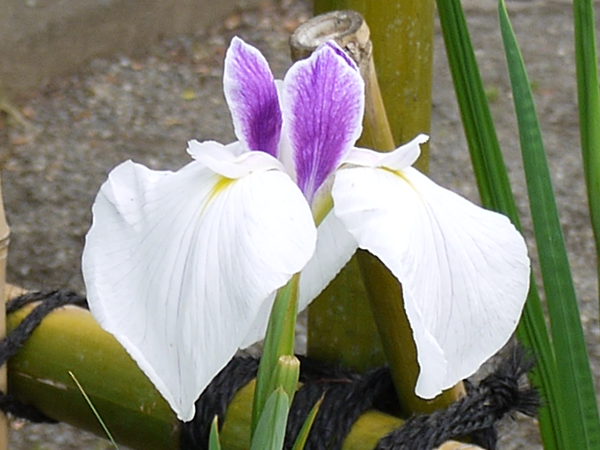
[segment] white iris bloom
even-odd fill
[[[277,85],[261,52],[235,37],[225,59],[224,90],[239,141],[226,146],[215,142],[190,142],[188,151],[194,160],[177,172],[155,171],[129,161],[113,170],[97,196],[83,257],[83,268],[91,311],[100,324],[117,338],[183,421],[193,419],[195,400],[240,347],[246,346],[263,337],[274,295],[295,273],[301,272],[299,300],[302,309],[325,287],[359,247],[377,256],[402,284],[406,311],[416,343],[420,370],[415,393],[429,399],[475,372],[481,364],[506,343],[518,323],[528,289],[529,261],[524,240],[505,216],[483,209],[439,186],[412,167],[426,138],[423,134],[389,154],[353,147],[360,134],[364,107],[364,85],[355,65],[334,42],[321,45],[309,59],[294,63],[282,83]]]

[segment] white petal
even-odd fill
[[[380,258],[402,283],[406,310],[416,342],[421,370],[415,391],[421,397],[430,398],[474,373],[482,363],[503,346],[516,328],[528,290],[529,276],[529,261],[524,240],[505,216],[480,208],[457,195],[437,185],[411,167],[397,172],[386,169],[360,168],[339,169],[333,186],[334,211],[362,247]]]
[[[309,207],[298,188],[284,173],[274,170],[253,172],[237,180],[227,180],[198,162],[193,162],[177,172],[155,172],[129,161],[116,168],[101,189],[93,208],[94,220],[87,238],[83,258],[83,270],[92,312],[101,325],[116,336],[182,420],[190,420],[194,413],[194,402],[213,377],[229,360],[242,342],[262,305],[272,292],[286,283],[293,274],[301,270],[313,253],[316,239],[316,231]]]
[[[266,170],[275,169],[284,170],[283,165],[274,157],[264,152],[258,151],[242,151],[243,147],[241,143],[237,142],[226,146],[214,141],[208,141],[200,142],[193,140],[188,143],[188,153],[197,161],[201,163],[216,173],[230,179],[235,179],[243,177],[256,170]]]
[[[428,141],[428,135],[420,134],[411,141],[390,152],[384,153],[362,148],[353,148],[344,161],[344,163],[367,167],[386,167],[395,170],[405,169],[415,163],[420,154],[420,145]]]
[[[329,284],[348,262],[356,250],[358,245],[356,241],[346,229],[344,225],[331,211],[321,223],[318,228],[317,246],[313,256],[302,271],[299,286],[299,311],[305,309]]]
[[[347,232],[344,226],[333,213],[329,213],[319,226],[317,230],[317,245],[313,256],[301,273],[299,287],[298,311],[302,311],[320,294],[347,263],[357,248],[356,240]],[[265,337],[268,319],[274,298],[274,295],[262,305],[263,313],[259,313],[252,328],[241,347],[245,348],[257,342]]]

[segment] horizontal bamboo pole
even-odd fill
[[[48,315],[30,337],[18,354],[9,360],[9,392],[15,395],[23,402],[34,406],[48,417],[79,427],[105,437],[104,431],[69,374],[71,371],[80,383],[116,441],[133,448],[155,450],[170,450],[178,448],[178,439],[179,424],[174,413],[118,342],[98,325],[88,311],[74,306],[66,306]],[[7,326],[10,333],[35,306],[30,305],[8,316]]]
[[[10,237],[10,230],[6,218],[4,210],[2,192],[0,184],[0,298],[5,298],[6,265],[8,253],[8,249]],[[8,420],[5,414],[0,412],[0,450],[4,450],[8,449]],[[7,393],[7,368],[5,364],[0,367],[0,392]],[[6,316],[5,305],[2,303],[0,310],[0,338],[4,337],[6,333]]]
[[[104,436],[103,430],[68,373],[70,371],[76,376],[117,442],[135,449],[146,450],[175,450],[179,448],[179,434],[180,424],[166,403],[114,338],[99,327],[88,311],[74,306],[67,306],[52,312],[33,333],[18,354],[8,362],[9,392],[24,402],[32,405],[49,417]],[[244,450],[248,448],[254,381],[237,392],[227,411],[221,435],[224,450]],[[375,411],[368,411],[359,418],[352,428],[344,443],[343,450],[372,450],[383,436],[402,424],[400,419]],[[7,319],[8,332],[12,331],[35,306],[30,305],[9,315]],[[447,442],[438,450],[476,450],[474,446],[456,447],[456,443]],[[7,292],[8,298],[23,294],[23,290],[9,285]]]

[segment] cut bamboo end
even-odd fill
[[[373,59],[373,47],[370,37],[370,30],[362,15],[354,11],[335,11],[317,16],[300,25],[290,37],[291,56],[294,61],[308,57],[319,45],[329,40],[335,40],[356,63],[365,83],[365,114],[363,122],[363,132],[359,144],[382,151],[389,151],[395,149],[395,144],[389,124],[379,86]]]
[[[317,16],[300,25],[290,37],[290,44],[292,59],[296,61],[307,57],[321,44],[330,40],[335,40],[354,60],[360,66],[361,61],[368,60],[372,53],[372,45],[370,39],[370,31],[362,16],[354,11],[348,10],[344,11],[336,11]]]

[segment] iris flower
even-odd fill
[[[420,371],[415,391],[422,398],[431,398],[475,372],[480,365],[506,343],[518,323],[528,288],[529,264],[525,242],[506,217],[481,208],[439,186],[412,167],[427,137],[423,135],[387,154],[353,147],[361,132],[364,104],[364,86],[355,63],[332,41],[322,45],[307,59],[294,63],[282,81],[275,81],[264,56],[255,48],[234,37],[225,57],[224,90],[238,141],[226,146],[213,141],[189,143],[188,152],[194,160],[176,172],[154,171],[128,160],[113,170],[99,192],[93,207],[93,224],[87,236],[83,259],[83,270],[91,312],[100,324],[117,338],[183,421],[193,418],[195,400],[236,351],[262,338],[276,291],[300,272],[299,304],[302,309],[332,280],[358,247],[370,251],[385,264],[402,285],[405,307],[416,344]]]

